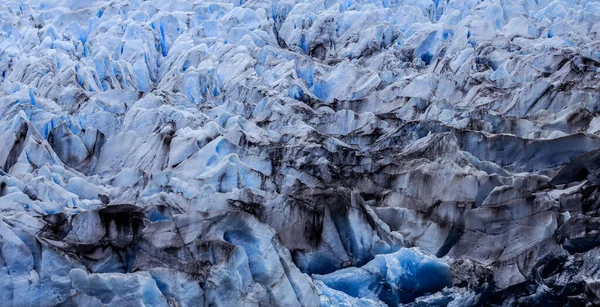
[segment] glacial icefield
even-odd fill
[[[600,306],[600,1],[581,0],[240,0],[0,0],[0,306],[413,306]]]

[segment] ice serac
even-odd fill
[[[600,304],[600,279],[597,260],[600,252],[600,3],[584,0],[526,1],[486,0],[409,1],[331,0],[311,1],[287,0],[226,1],[156,0],[8,0],[0,4],[0,260],[0,298],[5,306],[384,306],[571,305]]]

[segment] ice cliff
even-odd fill
[[[192,0],[5,0],[0,2],[0,301],[3,306],[435,306],[523,305],[568,306],[600,305],[600,2],[581,0],[256,0],[231,2]]]

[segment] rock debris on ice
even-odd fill
[[[0,300],[4,306],[415,306],[540,305],[600,305],[599,255],[600,251],[600,2],[588,0],[433,0],[317,0],[193,1],[189,0],[7,0],[0,4]]]

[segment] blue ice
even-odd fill
[[[312,275],[316,279],[321,281],[328,287],[343,292],[353,297],[361,298],[378,299],[391,306],[395,306],[413,301],[417,297],[429,293],[434,293],[444,288],[452,285],[452,276],[449,266],[436,258],[422,253],[415,249],[403,248],[393,254],[378,255],[370,262],[359,268],[355,267],[343,269],[326,275]]]

